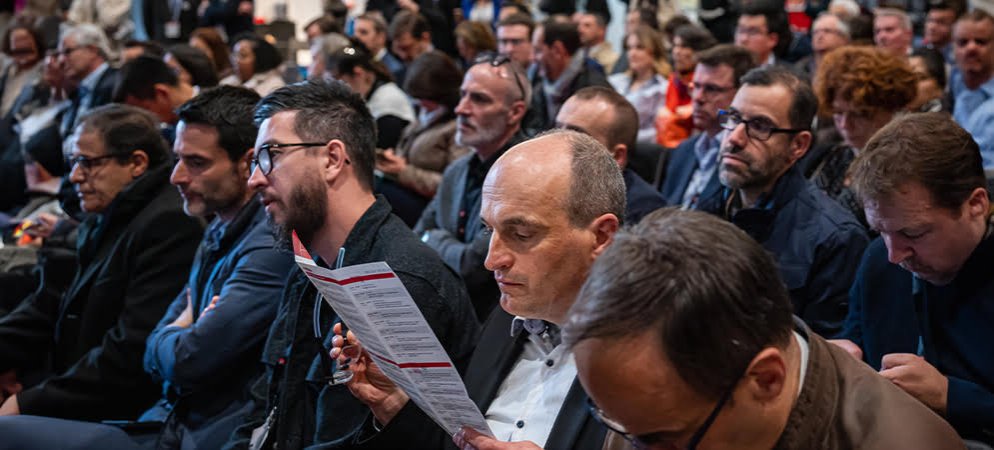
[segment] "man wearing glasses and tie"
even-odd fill
[[[830,337],[839,332],[847,311],[847,294],[860,258],[868,242],[866,232],[853,215],[806,180],[794,165],[807,152],[812,140],[811,123],[817,108],[817,101],[809,85],[785,68],[769,67],[751,70],[741,80],[741,85],[729,109],[719,113],[718,122],[726,131],[719,154],[718,173],[722,188],[701,199],[699,209],[725,218],[744,230],[774,255],[794,305],[794,312],[817,333]]]

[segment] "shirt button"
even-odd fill
[[[461,235],[465,233],[465,229],[461,227],[459,228],[458,229],[458,233]]]
[[[553,367],[554,365],[554,360],[550,359],[549,359],[545,361],[545,365],[549,367]]]
[[[515,425],[516,425],[516,427],[520,429],[524,427],[525,423],[523,420],[518,420]]]
[[[466,211],[464,210],[460,210],[459,213],[459,217],[461,217],[461,218],[466,216]]]

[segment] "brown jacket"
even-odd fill
[[[843,350],[829,343],[803,325],[799,325],[797,331],[807,337],[810,350],[808,365],[801,393],[794,406],[785,429],[774,449],[820,449],[824,450],[845,449],[871,450],[875,449],[930,450],[962,449],[966,446],[950,425],[934,412]]]
[[[943,450],[964,449],[965,445],[950,425],[921,403],[876,373],[873,369],[817,335],[798,321],[797,331],[808,339],[810,354],[802,390],[790,415],[785,429],[774,449],[781,450]],[[633,447],[619,435],[610,431],[605,439],[604,450],[629,450]]]
[[[408,164],[405,169],[397,175],[397,182],[404,187],[429,199],[433,197],[441,181],[443,171],[451,162],[468,153],[469,149],[455,144],[456,121],[452,118],[444,118],[426,126],[414,122],[406,127],[397,146],[396,154],[407,158]]]

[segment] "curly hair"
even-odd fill
[[[869,114],[878,111],[896,112],[906,107],[916,97],[918,76],[906,61],[869,46],[845,46],[828,53],[818,65],[818,71],[815,77],[815,90],[822,113],[830,115],[834,112],[833,103],[835,99],[842,99],[852,104],[857,112]]]

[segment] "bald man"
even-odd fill
[[[365,355],[352,367],[356,374],[348,388],[372,410],[372,416],[356,437],[356,442],[367,448],[447,448],[454,443],[461,448],[547,448],[602,449],[606,429],[590,416],[585,404],[587,396],[576,380],[575,358],[559,344],[559,330],[594,260],[609,246],[624,214],[624,182],[616,164],[602,145],[586,134],[559,129],[513,147],[494,164],[483,186],[481,218],[491,238],[485,267],[493,272],[501,290],[500,307],[489,317],[464,378],[468,393],[480,408],[497,440],[465,428],[450,440],[407,396],[380,373]],[[335,345],[342,346],[342,338],[337,336]]]

